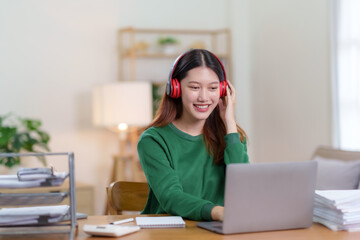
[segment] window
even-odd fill
[[[360,13],[360,0],[336,0],[334,5],[335,15],[335,32],[334,36],[335,78],[334,84],[335,104],[335,120],[337,132],[338,144],[340,148],[354,150],[360,150]]]

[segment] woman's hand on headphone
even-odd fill
[[[225,102],[223,99],[220,99],[219,104],[220,110],[220,114],[225,125],[227,130],[227,134],[237,132],[237,130],[235,118],[235,113],[236,95],[236,91],[232,84],[228,81],[227,82],[227,94],[225,98]]]

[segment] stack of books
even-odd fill
[[[315,197],[314,210],[313,221],[320,223],[331,229],[331,230],[338,231],[344,230],[349,231],[360,231],[360,190],[316,190],[315,193]]]

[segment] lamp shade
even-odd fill
[[[111,128],[116,127],[120,124],[124,123],[130,126],[144,126],[150,123],[152,119],[152,90],[151,83],[147,82],[118,82],[109,84],[95,86],[93,89],[93,123],[97,126],[99,126]]]

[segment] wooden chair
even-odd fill
[[[107,192],[108,200],[108,208],[110,215],[115,215],[122,214],[126,211],[142,211],[146,203],[149,191],[147,182],[136,182],[118,181],[110,184],[110,186],[106,188]]]

